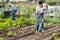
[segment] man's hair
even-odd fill
[[[39,4],[42,4],[44,2],[40,1],[39,0]]]
[[[8,6],[11,7],[11,5]]]

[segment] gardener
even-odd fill
[[[15,15],[17,11],[17,9],[14,5],[10,4],[9,3],[10,10],[12,14],[11,17],[12,15],[12,20],[15,20]]]
[[[34,33],[39,33],[39,23],[41,19],[41,21],[42,25],[41,23],[42,31],[43,33],[44,31],[44,11],[47,10],[48,6],[44,3],[41,2],[43,1],[40,1],[38,6],[36,8],[36,32]]]

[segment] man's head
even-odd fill
[[[8,6],[11,7],[11,2],[10,3],[9,1]]]
[[[39,1],[39,6],[42,6],[43,2],[41,1]]]
[[[39,4],[42,4],[42,1],[39,1]]]
[[[11,4],[8,4],[9,7],[11,7]]]

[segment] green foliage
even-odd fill
[[[0,18],[3,18],[3,14],[1,12],[0,14]]]
[[[47,14],[46,16],[45,14],[44,21],[48,26],[59,26],[60,22],[60,20],[57,16],[56,18],[57,15],[53,17],[52,17]]]
[[[17,19],[18,20],[14,21],[10,19],[6,19],[6,21],[4,22],[0,22],[0,30],[4,30],[8,29],[12,27],[16,27],[17,25],[21,26],[25,26],[30,24],[34,24],[32,22],[35,20],[31,20],[28,18],[26,18],[22,16],[22,17],[17,18]]]
[[[60,5],[60,0],[58,3],[59,7]]]
[[[6,2],[9,2],[9,0],[6,0]]]
[[[58,34],[57,33],[53,33],[52,36],[53,36],[55,40],[58,40]]]
[[[5,19],[0,18],[0,22],[5,22]]]
[[[56,2],[47,2],[47,4],[52,5],[56,5]]]
[[[58,34],[57,33],[53,33],[52,37],[53,36],[54,37],[58,37]]]
[[[31,19],[31,24],[35,24],[36,22],[36,20],[35,19]]]
[[[9,27],[9,25],[12,26],[16,26],[16,25],[15,21],[14,21],[10,19],[7,20],[8,24],[7,26]]]
[[[5,30],[6,25],[8,24],[6,23],[0,23],[0,30]]]
[[[12,37],[16,36],[16,33],[11,31],[10,30],[7,34],[8,37]]]
[[[48,23],[53,22],[53,18],[52,18],[48,16],[46,18],[45,16],[44,22]]]
[[[29,25],[30,24],[30,20],[27,18],[21,17],[16,21],[17,25],[24,26],[25,25]]]
[[[6,40],[4,38],[0,37],[0,40]]]
[[[25,19],[24,23],[25,25],[29,25],[30,24],[30,20],[29,19]]]

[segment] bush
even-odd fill
[[[25,25],[29,25],[30,24],[30,20],[29,19],[25,19],[24,23]]]
[[[8,22],[7,26],[8,28],[10,24],[10,28],[12,26],[13,27],[14,26],[15,28],[16,24],[16,21],[14,21],[10,19],[9,19],[5,22]]]
[[[1,37],[0,40],[5,40],[5,39]]]
[[[58,34],[57,33],[53,33],[52,37],[53,36],[54,37],[58,37]]]
[[[0,22],[5,22],[7,20],[0,18]]]
[[[6,24],[6,22],[4,25],[4,23],[0,23],[0,31],[5,30],[6,26],[5,28]]]
[[[57,33],[53,33],[52,36],[53,36],[55,40],[58,40],[58,34]]]
[[[60,0],[58,3],[59,7],[60,5]]]
[[[3,18],[3,14],[1,12],[0,14],[0,18]]]
[[[7,34],[8,37],[12,37],[16,36],[16,33],[11,31],[10,30]]]
[[[56,5],[56,2],[47,2],[47,4],[52,5]]]
[[[35,24],[36,22],[36,20],[35,19],[31,19],[31,24]]]

